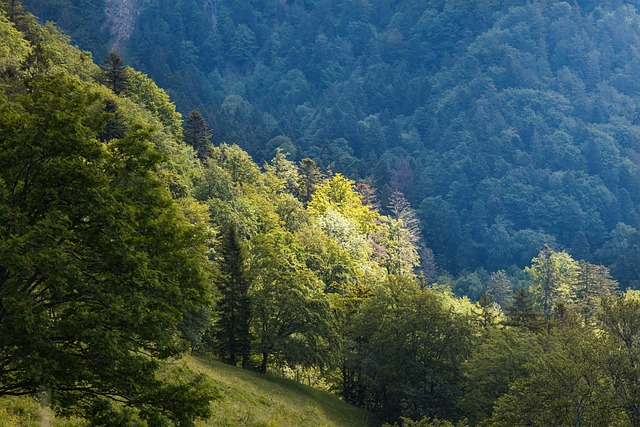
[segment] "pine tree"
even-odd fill
[[[106,56],[101,66],[103,81],[104,84],[112,89],[114,93],[119,94],[126,88],[128,80],[124,63],[121,57],[116,52],[112,51]]]
[[[188,115],[185,121],[183,131],[185,143],[193,147],[196,151],[199,159],[204,159],[207,153],[208,147],[211,143],[210,140],[212,135],[204,118],[199,111],[194,109]]]

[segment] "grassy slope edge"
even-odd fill
[[[193,357],[191,361],[192,368],[205,373],[212,378],[220,389],[222,396],[221,400],[213,403],[213,415],[207,422],[200,422],[198,426],[235,426],[330,427],[337,426],[369,427],[381,425],[368,411],[348,404],[325,392],[306,386],[295,381],[269,375],[265,376],[249,371],[243,370],[209,359]]]
[[[373,415],[363,409],[347,404],[334,396],[291,380],[270,375],[264,376],[254,372],[236,368],[208,358],[190,357],[189,364],[192,368],[211,377],[219,389],[221,398],[212,403],[213,415],[209,420],[196,422],[197,427],[229,426],[248,427],[374,427],[381,424]],[[46,411],[42,410],[35,400],[28,398],[5,398],[0,399],[0,427],[39,427],[43,425],[52,425],[56,427],[84,427],[88,425],[80,420],[71,421],[59,419],[51,420],[51,415]]]

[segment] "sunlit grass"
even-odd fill
[[[221,399],[212,403],[213,416],[208,420],[196,422],[198,427],[228,426],[247,427],[372,427],[381,425],[371,414],[359,408],[347,404],[330,394],[278,376],[264,375],[230,366],[210,359],[191,357],[188,362],[192,369],[202,372],[212,378],[219,390]],[[35,399],[28,397],[2,397],[0,401],[0,427],[89,427],[85,421],[54,418],[48,408],[42,408]]]
[[[345,403],[339,399],[325,392],[308,387],[292,380],[269,375],[265,376],[249,371],[238,369],[210,359],[192,358],[190,362],[192,368],[205,373],[213,379],[221,391],[222,399],[212,404],[214,414],[209,420],[196,424],[202,426],[290,427],[376,426],[380,425],[368,412]]]

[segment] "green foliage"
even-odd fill
[[[360,232],[366,233],[375,230],[376,226],[376,221],[379,217],[378,213],[374,211],[369,207],[362,204],[361,196],[355,190],[354,185],[354,181],[348,179],[337,173],[333,178],[325,180],[317,186],[309,203],[309,210],[316,215],[320,215],[324,214],[328,211],[334,211],[339,214],[354,221],[357,228]]]
[[[558,303],[567,304],[571,301],[571,286],[577,281],[578,269],[578,264],[565,252],[556,252],[547,246],[545,247],[538,256],[532,260],[532,266],[525,269],[531,277],[531,289],[537,303],[548,323],[553,309]]]
[[[184,141],[195,149],[200,159],[203,159],[206,155],[210,143],[211,133],[208,128],[206,122],[198,110],[192,110],[187,116],[184,125]]]
[[[99,137],[111,116],[104,109],[107,96],[102,88],[84,82],[68,72],[73,66],[58,67],[56,53],[24,77],[23,90],[0,94],[1,164],[0,181],[0,325],[1,395],[44,395],[58,413],[83,415],[99,426],[126,415],[127,407],[135,409],[131,413],[155,423],[171,419],[178,425],[188,425],[194,418],[207,416],[213,393],[200,377],[180,373],[177,383],[157,377],[163,360],[181,354],[185,347],[176,330],[183,310],[194,310],[208,302],[210,270],[206,243],[207,233],[200,225],[188,222],[156,173],[162,157],[154,147],[153,134],[142,118],[133,118],[122,137],[103,142]],[[33,31],[41,39],[38,50],[45,53],[57,48],[57,32],[46,29]]]
[[[10,75],[17,72],[30,51],[29,43],[23,38],[21,33],[12,25],[2,13],[0,16],[0,38],[4,41],[0,47],[0,75],[4,81]]]
[[[355,1],[336,7],[329,1],[239,4],[230,0],[204,2],[142,3],[128,6],[126,17],[137,17],[124,23],[114,18],[118,9],[99,1],[59,0],[52,2],[26,2],[41,18],[54,20],[73,35],[75,41],[101,58],[108,53],[108,32],[128,35],[117,42],[125,57],[148,72],[163,87],[169,88],[184,115],[196,107],[214,130],[213,143],[235,142],[260,162],[271,157],[278,146],[297,159],[309,157],[322,167],[374,183],[385,206],[394,191],[401,191],[419,211],[423,233],[441,266],[455,274],[483,267],[490,271],[526,265],[545,243],[566,249],[575,258],[606,265],[625,286],[635,286],[639,250],[621,251],[614,232],[619,222],[638,229],[639,174],[636,164],[638,125],[636,101],[640,89],[633,78],[640,62],[633,47],[639,38],[637,5],[610,1],[596,8],[593,2],[566,3],[562,2],[448,1],[421,5],[405,0],[373,5]],[[297,196],[307,203],[311,186],[300,186]],[[12,19],[28,28],[24,14],[11,11]]]
[[[470,312],[459,312],[452,306],[448,296],[430,288],[421,289],[416,283],[406,278],[389,276],[387,283],[376,289],[373,295],[365,301],[358,319],[356,334],[360,342],[359,355],[365,388],[368,396],[366,405],[386,419],[395,419],[401,415],[417,419],[425,416],[455,416],[455,400],[460,394],[460,367],[471,349],[473,330],[470,319]]]
[[[142,105],[144,109],[154,114],[166,129],[168,129],[172,136],[178,139],[182,138],[181,115],[176,110],[175,106],[164,91],[158,87],[154,81],[144,74],[127,66],[124,71],[125,75],[123,79],[127,82],[125,95],[134,102]]]
[[[102,73],[102,77],[101,81],[117,95],[127,88],[128,82],[128,77],[124,63],[120,56],[115,52],[111,51],[106,56],[101,66]]]
[[[250,257],[247,268],[251,279],[252,329],[257,341],[256,347],[262,356],[261,371],[266,373],[269,356],[274,355],[279,361],[294,364],[299,363],[305,365],[322,362],[322,354],[315,351],[323,339],[330,339],[330,316],[322,282],[305,266],[301,248],[295,243],[293,234],[280,231],[276,231],[263,235],[257,236],[250,241]]]
[[[607,379],[602,357],[605,353],[595,334],[590,330],[577,327],[556,330],[547,340],[544,353],[534,356],[528,365],[531,372],[527,377],[516,380],[511,386],[509,392],[499,399],[494,409],[494,414],[488,424],[492,426],[512,426],[583,425],[587,426],[610,425],[624,425],[622,411],[612,404],[611,384]]]
[[[479,343],[474,349],[472,356],[462,364],[464,379],[464,393],[460,400],[459,405],[463,412],[474,424],[491,416],[492,411],[496,400],[507,392],[510,386],[515,380],[525,377],[529,374],[529,364],[531,360],[541,354],[543,350],[539,337],[526,330],[513,328],[497,329],[490,328],[483,335]]]
[[[0,18],[0,298],[0,394],[34,394],[61,414],[82,414],[93,425],[188,425],[218,408],[207,403],[218,396],[209,383],[180,364],[169,367],[162,361],[183,354],[189,340],[193,350],[212,353],[233,365],[306,377],[391,421],[411,426],[478,425],[638,425],[637,295],[613,295],[617,286],[603,262],[628,285],[638,280],[638,192],[636,95],[640,92],[631,78],[639,62],[633,49],[638,17],[633,5],[550,2],[452,1],[419,5],[404,1],[369,4],[353,0],[337,7],[330,2],[221,2],[135,3],[130,11],[137,19],[123,52],[176,94],[180,108],[197,106],[202,114],[188,115],[184,133],[175,106],[153,80],[112,58],[105,68],[112,91],[95,83],[106,76],[50,24],[42,28],[15,3],[1,3],[8,19]],[[215,415],[209,424],[287,424],[290,412],[257,416],[250,409],[276,406],[265,391],[255,397],[226,385],[234,411]],[[435,278],[433,257],[421,244],[422,236],[435,250],[441,276],[436,285],[415,274],[420,251],[430,281]],[[374,184],[390,216],[378,212],[374,189],[329,171],[345,172]],[[59,0],[44,9],[77,10],[81,3]],[[100,16],[101,2],[81,2],[89,16]],[[245,150],[224,140],[272,160],[261,169]],[[314,424],[323,423],[325,410],[314,412]],[[480,301],[454,297],[452,290]]]

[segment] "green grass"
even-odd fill
[[[213,416],[209,420],[196,422],[198,427],[217,427],[221,426],[238,427],[376,427],[381,425],[368,411],[347,404],[334,396],[291,380],[271,375],[261,375],[257,373],[237,368],[206,358],[191,357],[188,362],[191,368],[209,376],[219,389],[220,399],[212,403]],[[87,423],[82,421],[54,418],[49,410],[41,408],[35,399],[27,397],[0,397],[0,427],[39,427],[43,426],[64,427],[88,427]]]
[[[365,427],[380,426],[379,422],[368,412],[348,404],[325,392],[317,390],[294,381],[275,376],[263,375],[233,367],[208,359],[193,357],[190,363],[193,369],[204,373],[211,377],[219,388],[222,395],[220,400],[212,404],[213,416],[207,421],[198,423],[198,427],[221,426],[264,427],[343,427]]]

